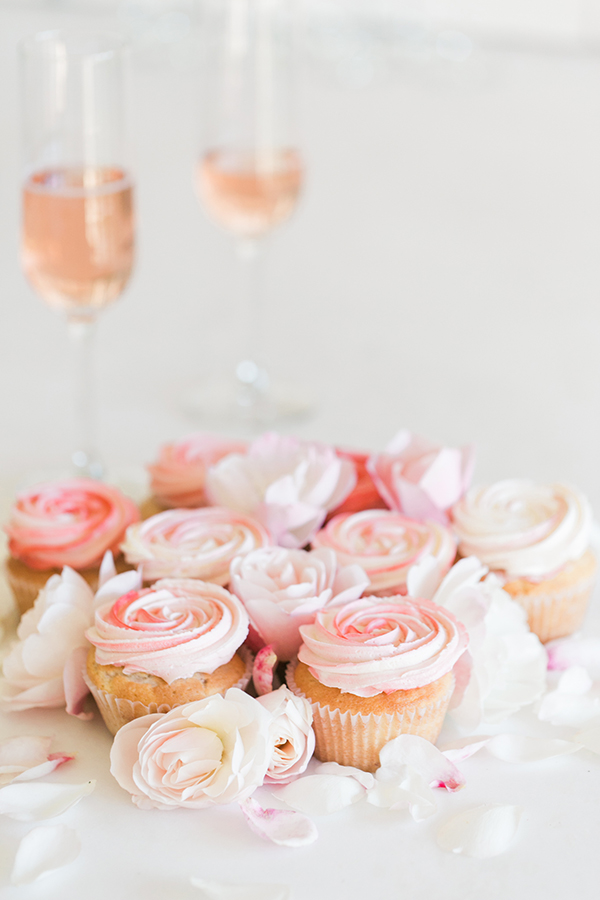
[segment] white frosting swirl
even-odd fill
[[[220,507],[209,507],[200,509],[187,509],[167,510],[127,529],[125,540],[121,547],[126,559],[130,564],[141,567],[144,581],[152,581],[163,577],[196,578],[222,585],[229,583],[230,564],[235,557],[243,556],[256,549],[271,545],[270,535],[262,525],[250,517]]]
[[[474,555],[493,570],[505,572],[508,577],[542,578],[560,569],[568,562],[580,558],[589,547],[591,538],[592,514],[588,501],[578,490],[563,484],[537,485],[527,480],[509,479],[488,486],[472,488],[453,508],[453,517],[461,555],[466,556]]]
[[[238,599],[219,586],[195,580],[179,579],[163,579],[151,588],[127,593],[115,602],[105,603],[96,610],[94,626],[86,632],[87,639],[96,647],[96,663],[123,668],[126,675],[140,671],[160,677],[170,684],[177,679],[190,677],[198,672],[208,674],[230,661],[247,636],[249,624],[247,613]]]
[[[438,560],[444,573],[449,569],[456,555],[456,546],[450,531],[436,522],[416,522],[394,511],[375,509],[352,514],[341,514],[334,517],[314,536],[312,547],[327,547],[333,549],[340,565],[358,564],[367,574],[371,582],[369,591],[373,593],[406,593],[406,576],[409,568],[426,555],[431,555]]]
[[[465,628],[451,613],[430,601],[396,596],[385,602],[376,598],[363,598],[336,610],[323,610],[317,614],[314,624],[302,626],[300,630],[304,641],[297,656],[306,665],[315,678],[324,685],[363,697],[420,687],[429,684],[450,672],[468,644],[468,636]]]

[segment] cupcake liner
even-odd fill
[[[434,743],[439,735],[454,688],[454,680],[450,682],[449,690],[431,704],[407,706],[406,710],[377,715],[345,712],[322,705],[304,694],[297,686],[294,677],[297,660],[293,660],[287,667],[286,680],[291,691],[311,703],[316,742],[315,757],[324,762],[333,761],[345,766],[354,766],[367,771],[374,771],[379,765],[379,753],[386,743],[401,734],[416,734]]]
[[[595,577],[591,577],[562,589],[541,593],[510,593],[511,598],[522,606],[526,611],[530,630],[536,634],[543,643],[558,638],[570,635],[581,626],[595,583]]]
[[[84,670],[83,676],[86,684],[92,694],[104,721],[111,734],[115,735],[121,727],[134,719],[151,714],[168,712],[180,704],[159,704],[155,703],[145,704],[120,697],[102,690],[95,685]],[[244,690],[250,681],[253,665],[253,656],[247,648],[241,647],[236,651],[246,664],[243,676],[232,687]]]
[[[4,569],[6,579],[11,589],[20,615],[22,616],[28,609],[32,608],[41,588],[40,585],[26,578],[17,576],[8,565]]]

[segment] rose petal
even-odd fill
[[[318,765],[315,770],[318,774],[336,775],[346,777],[351,777],[357,780],[366,790],[373,786],[375,780],[373,774],[351,766],[344,766],[334,762],[326,762]]]
[[[66,705],[66,712],[83,720],[89,720],[93,717],[93,713],[85,713],[82,708],[89,693],[89,689],[84,680],[83,674],[89,650],[89,647],[77,647],[70,655],[65,664],[63,672],[63,682]]]
[[[438,846],[445,851],[481,859],[492,857],[503,853],[514,839],[522,812],[521,808],[509,805],[487,804],[466,810],[448,820],[440,829],[437,836]]]
[[[55,784],[42,782],[35,784],[27,783],[11,784],[0,789],[0,813],[21,821],[34,821],[53,817],[59,815],[75,804],[83,797],[91,793],[94,789],[96,782],[90,781],[82,784]]]
[[[205,900],[290,900],[291,894],[289,886],[274,884],[248,884],[242,885],[217,882],[191,877],[192,885],[201,889]]]
[[[426,783],[434,787],[442,787],[450,791],[457,791],[465,785],[465,778],[448,757],[435,747],[432,743],[416,735],[402,734],[387,743],[380,752],[380,762],[382,767],[388,769],[399,769],[403,766],[408,765],[416,771],[425,779]]]
[[[117,573],[112,552],[108,549],[104,554],[99,571],[98,586],[100,590],[104,586],[106,582],[115,577],[116,577]]]
[[[312,843],[318,838],[318,832],[313,822],[305,816],[296,811],[273,809],[263,809],[254,798],[250,797],[239,804],[252,830],[263,838],[281,846],[297,847]]]
[[[21,769],[37,766],[48,758],[52,738],[42,736],[24,735],[10,738],[0,743],[0,770],[6,766],[17,766]]]
[[[76,758],[72,755],[58,754],[59,753],[50,755],[47,760],[39,765],[28,769],[16,776],[13,780],[18,782],[29,781],[48,775],[54,771],[63,764]]]
[[[367,793],[367,801],[375,806],[395,810],[407,809],[415,821],[421,821],[435,813],[437,806],[434,792],[423,776],[410,766],[404,765],[399,768],[389,769],[382,766],[375,773],[375,784]]]
[[[581,666],[600,673],[600,638],[580,638],[568,637],[549,642],[545,645],[548,653],[548,668],[552,670],[564,670],[574,666]]]
[[[500,734],[491,738],[487,744],[487,750],[498,759],[511,763],[524,763],[537,761],[577,752],[582,746],[571,741],[556,739],[542,739],[516,734]]]
[[[271,643],[261,649],[257,654],[254,661],[252,676],[253,683],[257,693],[260,696],[269,693],[273,691],[274,670],[277,666],[278,658]]]
[[[280,789],[276,793],[277,799],[282,800],[295,809],[310,815],[325,815],[336,812],[361,800],[365,795],[365,789],[356,779],[332,774],[317,774],[302,777]]]
[[[38,879],[44,875],[73,861],[78,855],[81,849],[81,845],[75,830],[63,824],[38,826],[30,830],[22,840],[17,850],[11,877],[12,884],[17,885],[28,884]]]
[[[597,724],[573,736],[573,741],[587,749],[595,753],[600,754],[600,724]]]
[[[469,737],[446,744],[441,751],[447,758],[453,762],[459,762],[469,758],[489,743],[492,736],[477,736]]]
[[[587,671],[581,667],[575,666],[565,671],[560,679],[556,690],[549,692],[543,696],[540,702],[538,712],[538,718],[543,721],[548,721],[557,726],[564,725],[574,727],[581,726],[600,716],[600,697],[587,695],[593,683]]]
[[[142,589],[142,573],[134,569],[118,574],[101,585],[94,598],[94,608],[96,609],[101,605],[115,602],[118,599],[131,591]]]

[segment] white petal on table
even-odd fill
[[[352,766],[344,766],[334,762],[325,762],[319,764],[315,770],[315,774],[321,774],[336,775],[346,777],[351,777],[355,779],[366,789],[372,788],[374,781],[374,775],[370,773]]]
[[[465,785],[465,778],[450,759],[439,750],[429,741],[416,735],[402,734],[387,743],[380,752],[381,768],[400,768],[406,765],[414,769],[433,787],[443,787],[450,791],[457,791]]]
[[[200,889],[205,900],[290,900],[291,894],[289,886],[274,884],[234,884],[215,882],[193,877],[191,881],[192,885]]]
[[[509,805],[488,804],[466,810],[448,820],[438,831],[437,842],[441,849],[453,853],[481,859],[488,858],[499,855],[507,849],[515,837],[522,812],[520,807]]]
[[[21,821],[35,821],[58,816],[94,790],[96,782],[92,780],[82,784],[57,784],[41,782],[33,783],[26,782],[8,785],[0,789],[0,813]]]
[[[576,666],[582,666],[596,672],[600,672],[600,638],[588,637],[571,637],[557,639],[546,644],[548,655],[548,668],[552,670],[564,670]]]
[[[534,762],[576,752],[581,749],[582,745],[571,741],[556,739],[543,739],[514,734],[501,734],[493,737],[487,744],[487,750],[498,759],[511,763],[521,763]]]
[[[280,789],[275,794],[278,800],[282,800],[293,808],[309,815],[326,815],[336,812],[361,800],[365,795],[365,788],[354,777],[346,777],[335,774],[316,774],[301,777]]]
[[[377,807],[398,810],[407,809],[414,820],[418,822],[422,821],[436,812],[437,808],[435,793],[426,779],[418,772],[410,766],[406,765],[399,768],[388,769],[382,766],[376,771],[374,787],[369,790],[367,796],[368,802]]]
[[[252,830],[264,839],[269,840],[278,845],[292,847],[303,846],[314,842],[318,836],[318,832],[313,822],[301,813],[291,810],[269,809],[263,809],[257,801],[250,797],[239,804]]]
[[[73,861],[79,854],[81,846],[75,830],[63,824],[38,826],[30,830],[20,843],[16,855],[11,878],[12,884],[19,885],[31,883],[44,875]]]
[[[579,666],[573,666],[565,671],[559,681],[556,690],[546,693],[541,699],[538,711],[538,718],[543,721],[548,721],[557,726],[563,726],[580,727],[600,716],[600,697],[593,695],[588,695],[593,682],[586,670]]]
[[[38,765],[27,769],[13,779],[14,782],[30,781],[40,778],[52,773],[58,767],[66,762],[73,760],[74,756],[66,754],[57,754],[52,754],[46,761]]]
[[[573,736],[573,741],[587,749],[595,753],[600,754],[600,724],[595,724]]]

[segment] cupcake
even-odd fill
[[[587,500],[578,490],[563,484],[537,485],[530,481],[513,479],[471,489],[453,509],[453,518],[461,556],[475,555],[501,578],[504,590],[526,610],[530,629],[544,642],[571,634],[581,625],[595,583],[597,564],[590,547],[592,524],[592,512]]]
[[[87,657],[86,680],[107,726],[113,734],[128,721],[147,714],[168,712],[173,707],[218,693],[222,694],[231,687],[245,688],[250,678],[251,655],[240,649],[248,631],[248,616],[239,600],[219,586],[189,579],[163,579],[150,588],[129,592],[114,602],[109,602],[96,609],[94,626],[85,633],[92,646]]]
[[[225,586],[230,580],[230,565],[235,557],[244,556],[252,551],[272,544],[271,537],[262,525],[250,517],[220,507],[207,507],[202,509],[186,509],[168,510],[131,526],[128,530],[121,548],[128,563],[141,569],[144,582],[149,583],[161,578],[195,578]]]
[[[385,509],[389,507],[381,496],[367,468],[367,462],[371,454],[337,448],[336,453],[340,458],[349,460],[354,464],[357,478],[356,485],[346,499],[328,515],[329,519],[336,515],[344,513],[351,513],[378,508]]]
[[[415,734],[433,742],[437,739],[455,686],[454,667],[467,647],[468,636],[464,626],[445,609],[431,602],[398,595],[384,600],[373,597],[360,599],[337,609],[318,612],[314,624],[300,627],[303,642],[298,653],[298,662],[288,666],[287,680],[291,691],[311,702],[316,740],[315,756],[323,761],[331,761],[372,771],[379,765],[379,751],[390,740],[402,733]]]
[[[106,550],[111,550],[116,554],[128,526],[139,520],[139,513],[134,503],[116,488],[91,479],[75,478],[37,485],[18,494],[9,522],[5,529],[9,538],[8,546],[10,555],[6,563],[6,574],[21,613],[30,608],[38,594],[52,575],[60,574],[64,566],[69,566],[81,574],[94,591],[97,587],[99,567]],[[116,557],[117,568],[122,571],[127,568],[121,556]]]
[[[245,453],[247,443],[229,440],[205,433],[197,433],[177,442],[164,445],[160,448],[157,461],[147,466],[150,477],[152,496],[141,505],[144,518],[170,508],[193,508],[208,505],[204,490],[206,473],[208,468],[230,453]]]
[[[382,596],[406,593],[406,579],[409,568],[427,555],[433,556],[439,562],[443,575],[449,570],[456,556],[456,544],[450,531],[442,525],[435,522],[416,522],[394,511],[375,509],[352,514],[341,514],[333,518],[313,537],[312,548],[330,548],[335,552],[340,565],[358,564],[367,574],[371,582],[368,592]]]

